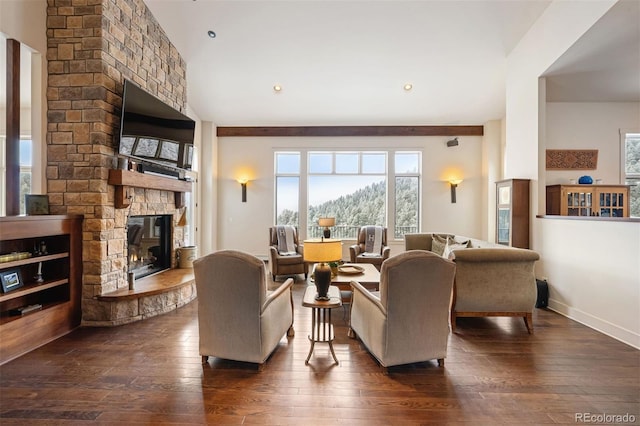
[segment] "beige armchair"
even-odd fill
[[[268,291],[267,287],[264,262],[252,255],[234,250],[222,250],[197,259],[193,263],[196,287],[198,295],[199,349],[204,365],[210,356],[239,361],[263,364],[278,345],[283,335],[293,336],[293,302],[291,290],[293,283],[293,279],[288,279],[273,291]]]
[[[391,366],[437,359],[439,365],[443,366],[446,355],[449,330],[449,312],[456,264],[428,251],[417,250],[402,253],[387,260],[382,264],[379,294],[370,292],[357,282],[352,281],[353,296],[351,309],[350,334],[359,338],[384,369]]]
[[[305,279],[307,278],[309,265],[303,261],[303,247],[299,244],[298,229],[292,226],[294,236],[293,241],[295,248],[296,254],[292,255],[283,255],[278,252],[278,242],[277,227],[269,227],[269,265],[273,280],[275,280],[277,275],[289,275],[304,274]]]
[[[390,253],[390,249],[387,245],[387,227],[374,227],[380,229],[381,233],[381,246],[379,252],[371,253],[367,253],[367,228],[373,228],[371,227],[364,226],[359,229],[357,244],[350,246],[350,263],[367,263],[374,264],[379,271],[383,261],[389,258]]]

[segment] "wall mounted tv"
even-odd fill
[[[175,169],[191,170],[193,160],[195,121],[156,98],[126,79],[124,85],[119,147],[119,154]]]

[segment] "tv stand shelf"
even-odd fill
[[[184,207],[184,192],[191,192],[192,182],[154,175],[119,169],[109,169],[108,184],[115,186],[115,208],[124,208],[129,207],[132,196],[128,191],[128,187],[134,187],[170,191],[174,191],[176,208]]]

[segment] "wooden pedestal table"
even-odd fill
[[[328,343],[331,353],[336,364],[339,364],[332,343],[335,336],[331,316],[331,310],[342,306],[342,303],[339,289],[335,286],[330,286],[328,293],[330,300],[326,301],[316,300],[315,297],[317,292],[315,286],[308,286],[304,294],[302,306],[312,308],[312,328],[311,333],[308,337],[311,343],[310,351],[305,362],[306,366],[308,364],[314,349],[315,343]]]

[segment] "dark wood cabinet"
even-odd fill
[[[507,179],[496,182],[496,243],[521,248],[529,249],[530,200],[529,196],[530,179]]]
[[[0,274],[5,281],[9,280],[12,284],[0,294],[0,365],[5,363],[67,333],[81,324],[82,245],[82,215],[47,215],[45,216],[22,216],[0,217]],[[33,311],[22,313],[25,307],[34,307]]]

